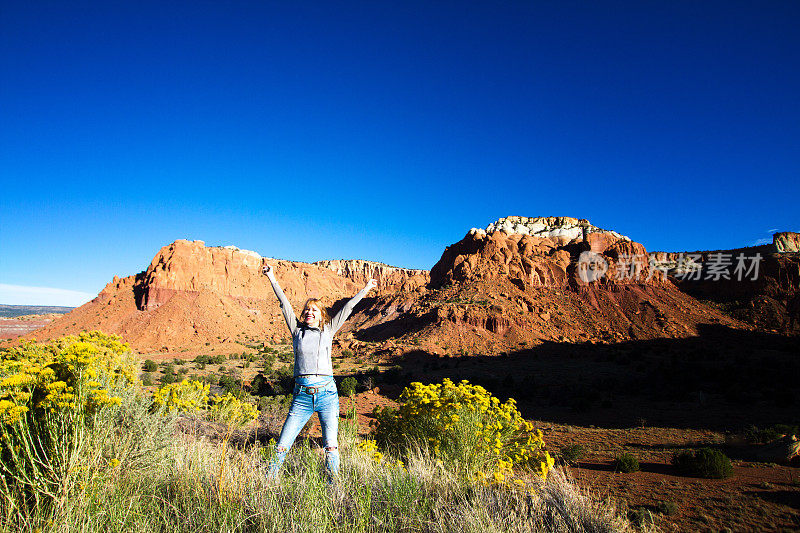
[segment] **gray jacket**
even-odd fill
[[[369,291],[366,287],[360,291],[351,299],[345,305],[333,318],[329,324],[325,324],[322,329],[309,327],[299,322],[288,300],[274,277],[269,277],[273,289],[280,302],[282,312],[293,338],[294,364],[294,377],[305,374],[333,375],[331,356],[333,336],[341,327],[352,312],[355,306]]]

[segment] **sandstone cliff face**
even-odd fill
[[[95,299],[35,333],[36,338],[44,339],[84,330],[98,329],[123,336],[136,349],[142,351],[204,350],[235,351],[249,339],[271,340],[286,339],[287,331],[277,300],[267,278],[262,273],[262,266],[268,262],[275,270],[276,277],[297,313],[307,297],[318,297],[331,307],[353,296],[362,286],[320,265],[265,258],[256,253],[232,247],[206,247],[202,241],[179,240],[160,249],[144,272],[124,278],[115,277]]]
[[[696,298],[713,302],[732,316],[760,329],[775,330],[785,330],[788,326],[791,303],[800,293],[800,254],[791,250],[793,233],[774,234],[774,244],[727,250],[684,252],[655,252],[650,254],[651,262],[670,276],[679,289]]]
[[[428,283],[429,279],[429,272],[425,270],[408,269],[390,266],[379,262],[360,260],[325,260],[311,263],[329,269],[337,274],[363,286],[370,279],[376,279],[378,283],[378,290],[390,290],[411,291]]]
[[[206,247],[202,241],[178,240],[158,252],[145,272],[139,285],[141,294],[140,309],[151,310],[160,306],[177,293],[192,293],[209,292],[230,297],[260,300],[273,300],[275,296],[267,279],[262,273],[263,264],[269,263],[275,268],[276,276],[288,298],[297,301],[310,297],[326,297],[336,299],[352,296],[358,289],[354,283],[318,265],[265,258],[256,253],[231,246],[223,247]]]
[[[585,220],[566,217],[529,218],[523,217],[506,217],[488,226],[486,230],[473,228],[462,240],[446,249],[440,260],[431,270],[431,287],[440,287],[449,283],[504,276],[523,286],[560,288],[585,286],[590,283],[605,285],[632,283],[665,283],[665,276],[660,272],[651,270],[644,246],[616,232],[599,229]]]

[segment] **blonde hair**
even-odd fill
[[[320,310],[320,329],[330,322],[330,317],[325,306],[321,300],[317,298],[308,298],[303,307],[302,315],[309,306],[313,304]],[[297,321],[301,323],[303,321]]]

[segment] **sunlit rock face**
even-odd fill
[[[364,285],[369,279],[376,279],[378,283],[378,289],[411,290],[424,285],[429,281],[429,274],[427,270],[410,269],[391,266],[379,262],[356,259],[343,260],[327,260],[311,263],[326,268],[358,284]]]
[[[500,219],[490,224],[484,229],[474,228],[470,230],[470,234],[492,234],[498,231],[502,231],[509,235],[518,234],[550,239],[563,244],[584,241],[588,234],[596,233],[607,234],[616,240],[630,241],[631,239],[614,231],[604,230],[593,225],[588,220],[569,217],[533,217],[509,216]]]
[[[591,224],[588,220],[569,217],[532,217],[508,216],[488,225],[485,229],[472,228],[462,240],[447,248],[439,262],[431,269],[431,286],[436,287],[450,283],[504,276],[524,286],[553,287],[560,288],[584,286],[588,283],[607,284],[634,283],[663,283],[665,278],[662,272],[651,272],[644,246],[615,231],[605,230]]]

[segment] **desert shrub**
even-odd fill
[[[264,354],[262,361],[262,365],[265,370],[268,371],[272,370],[277,360],[277,355],[274,353]]]
[[[47,344],[28,342],[0,354],[0,487],[0,511],[5,516],[50,508],[57,499],[69,493],[75,467],[80,462],[84,444],[96,427],[104,411],[116,410],[121,402],[121,394],[134,386],[136,365],[128,346],[118,337],[94,331],[59,339]]]
[[[541,431],[534,432],[531,424],[522,418],[513,399],[501,404],[499,400],[483,388],[463,380],[457,385],[446,378],[441,384],[424,385],[415,381],[401,393],[398,409],[386,408],[376,411],[377,424],[376,439],[383,445],[412,447],[422,445],[430,448],[435,456],[447,462],[459,473],[486,484],[501,484],[510,482],[513,465],[530,468],[541,478],[545,478],[555,462],[546,450]]]
[[[277,395],[273,396],[266,396],[259,398],[257,406],[260,411],[264,411],[272,409],[277,409],[282,411],[290,407],[292,399],[292,395]],[[285,413],[281,412],[281,423],[285,417]]]
[[[229,426],[234,427],[244,425],[258,418],[258,409],[249,403],[242,401],[233,394],[229,393],[223,396],[217,395],[212,396],[208,402],[207,413],[207,417],[211,420],[222,422]]]
[[[147,386],[151,386],[154,384],[153,380],[153,376],[151,372],[145,372],[142,377],[142,385]]]
[[[718,479],[730,477],[733,472],[732,466],[729,458],[719,451],[709,448],[701,448],[695,452],[689,451],[684,451],[674,455],[672,461],[673,465],[684,475]]]
[[[264,396],[268,395],[270,386],[269,383],[268,378],[263,371],[260,371],[251,378],[250,383],[250,393],[254,396]]]
[[[243,391],[242,386],[242,381],[232,376],[227,374],[219,375],[218,385],[223,388],[224,392],[227,394],[231,393],[237,395],[237,396],[241,395]]]
[[[238,426],[254,420],[258,415],[258,411],[253,405],[241,401],[234,394],[216,395],[209,395],[210,386],[200,381],[193,381],[185,380],[179,383],[170,384],[159,389],[153,394],[153,410],[164,413],[173,411],[205,414],[207,419],[223,422],[231,426]]]
[[[663,501],[658,503],[657,508],[658,512],[665,515],[672,515],[676,514],[678,509],[678,505],[673,501]]]
[[[351,376],[343,379],[340,386],[342,394],[349,397],[355,395],[358,384],[357,380]]]
[[[349,357],[353,355],[353,353],[352,351],[348,349],[344,349],[343,351],[342,349],[341,355],[344,357]]]
[[[579,444],[573,444],[571,445],[567,445],[561,448],[560,455],[561,460],[566,464],[575,465],[585,456],[586,451],[585,447]]]
[[[208,401],[210,386],[199,381],[193,381],[185,380],[179,383],[172,383],[158,389],[153,395],[153,403],[154,409],[164,409],[168,411],[191,412],[202,410]]]
[[[636,472],[640,470],[640,465],[638,459],[633,454],[627,453],[623,453],[616,458],[614,462],[614,469],[619,472],[628,473]]]
[[[147,359],[143,364],[143,370],[147,372],[153,372],[157,370],[158,366],[156,362],[150,359]]]
[[[800,427],[796,425],[781,424],[777,424],[773,426],[761,429],[755,426],[751,426],[744,431],[744,437],[748,442],[755,443],[767,443],[776,440],[784,435],[796,435],[800,434]]]
[[[168,374],[164,374],[159,378],[159,382],[164,385],[169,384],[175,383],[177,380],[176,374],[172,373],[166,373]]]
[[[657,522],[657,516],[653,514],[650,510],[644,507],[635,507],[628,512],[628,518],[632,524],[645,530],[651,529],[653,525]]]
[[[375,384],[375,378],[371,373],[362,377],[359,381],[359,383],[364,390],[370,390],[374,388]]]
[[[226,356],[223,354],[213,356],[211,355],[199,355],[192,361],[198,365],[203,364],[221,364],[226,360]]]

